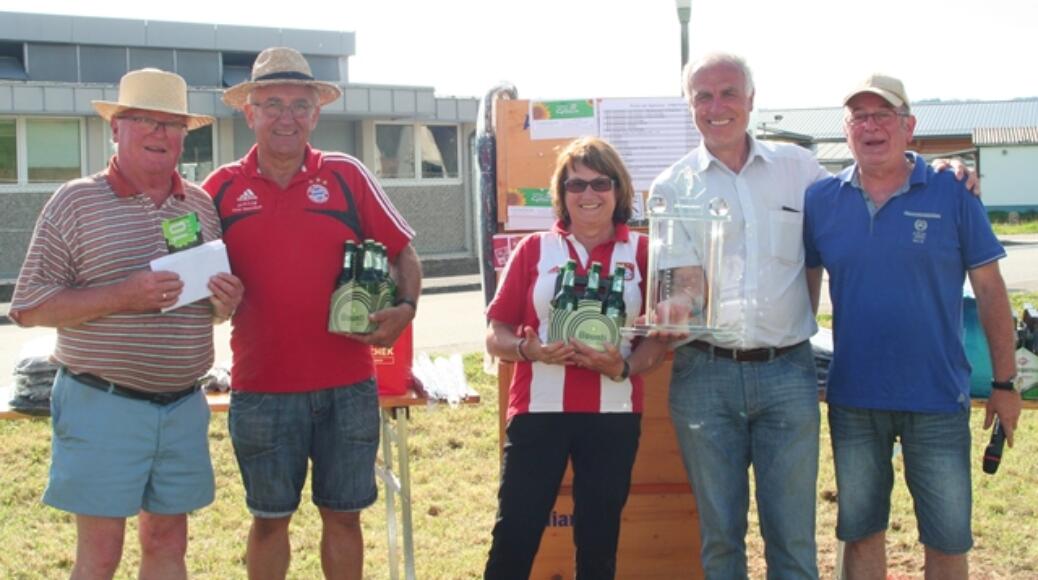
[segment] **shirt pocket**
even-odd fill
[[[770,231],[771,253],[773,257],[784,262],[795,264],[803,260],[803,212],[780,209],[770,211]]]
[[[904,210],[897,224],[896,233],[896,241],[898,246],[902,248],[917,251],[931,251],[945,245],[943,238],[942,214],[930,211],[924,211]]]

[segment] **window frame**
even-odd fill
[[[378,155],[378,147],[376,138],[379,126],[397,126],[412,127],[412,140],[413,154],[415,162],[414,175],[410,177],[395,177],[375,176],[383,183],[389,185],[460,185],[464,183],[463,174],[464,170],[463,157],[461,124],[446,122],[432,122],[428,123],[416,122],[384,121],[373,121],[371,133],[373,155]],[[457,134],[456,145],[457,177],[422,177],[422,159],[420,141],[418,137],[421,127],[453,127]]]
[[[29,181],[27,120],[74,120],[78,122],[79,172],[78,177],[83,177],[87,164],[86,117],[51,115],[0,115],[0,120],[15,120],[16,179],[15,183],[0,183],[0,191],[22,190],[27,187],[36,188],[52,188],[66,181]]]

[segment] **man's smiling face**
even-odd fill
[[[146,122],[140,122],[140,118],[150,119],[162,123],[173,123],[182,127],[186,120],[183,116],[153,111],[145,111],[132,109],[112,118],[111,125],[113,140],[117,145],[117,157],[120,167],[126,170],[159,175],[172,173],[175,169],[182,153],[186,130],[162,124],[150,128]]]
[[[696,126],[699,130],[708,149],[715,153],[721,150],[741,146],[745,139],[749,121],[749,115],[753,105],[753,94],[748,92],[747,81],[743,73],[738,67],[724,62],[696,71],[691,84],[691,106]]]

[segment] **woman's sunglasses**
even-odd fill
[[[613,188],[614,180],[608,177],[601,176],[589,181],[577,178],[568,179],[564,182],[565,190],[570,193],[583,193],[589,185],[595,192],[607,192]]]

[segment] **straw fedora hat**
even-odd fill
[[[341,89],[333,83],[316,80],[306,59],[295,49],[283,47],[266,48],[259,54],[253,65],[250,79],[225,90],[222,99],[228,106],[237,109],[242,109],[251,91],[260,86],[278,84],[294,84],[312,86],[317,90],[319,103],[322,106],[339,98],[342,93]]]
[[[122,112],[130,109],[160,112],[183,116],[190,131],[213,123],[215,119],[211,116],[190,114],[187,110],[187,88],[185,80],[177,74],[152,68],[146,68],[126,73],[120,80],[118,102],[95,100],[90,102],[101,117],[108,120]]]

